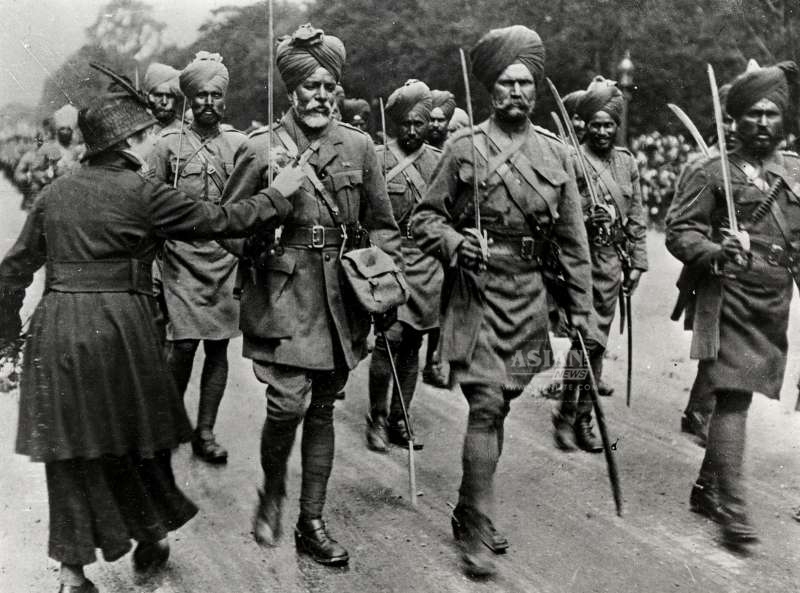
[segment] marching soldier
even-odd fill
[[[226,199],[237,200],[263,190],[268,181],[268,151],[272,156],[275,171],[301,156],[306,177],[300,190],[291,196],[292,208],[285,212],[278,244],[267,228],[260,236],[267,250],[247,245],[252,274],[243,274],[241,317],[245,356],[252,359],[256,377],[266,384],[267,412],[261,439],[261,463],[264,473],[264,485],[254,523],[255,538],[261,545],[275,545],[282,532],[281,517],[286,488],[287,463],[298,426],[302,421],[300,514],[294,532],[296,548],[324,565],[340,565],[349,562],[349,552],[331,537],[322,518],[334,453],[333,404],[345,385],[350,371],[366,354],[369,317],[364,314],[344,283],[340,254],[357,245],[360,236],[367,232],[372,243],[386,251],[401,268],[400,236],[385,191],[383,174],[369,135],[332,119],[334,93],[346,57],[342,41],[306,24],[282,41],[276,52],[278,70],[290,94],[291,110],[272,128],[253,133],[237,155],[236,166],[226,190]],[[392,314],[380,320],[380,330],[391,324]]]
[[[433,147],[441,150],[448,136],[448,126],[456,108],[455,96],[450,91],[432,90],[432,108],[430,114],[430,118],[426,140]]]
[[[578,186],[582,194],[584,215],[590,240],[592,263],[593,308],[586,344],[593,372],[598,382],[598,393],[610,396],[614,391],[602,381],[603,358],[620,291],[631,293],[637,286],[642,272],[647,271],[646,224],[636,161],[628,149],[613,146],[624,103],[624,97],[614,82],[597,77],[578,101],[575,112],[586,125],[584,142],[581,146],[591,179],[587,180],[579,173]],[[588,390],[582,389],[579,381],[565,380],[561,404],[553,419],[557,447],[571,451],[578,447],[589,452],[599,452],[603,449],[591,426],[592,400]],[[592,205],[587,182],[596,190],[598,204]]]
[[[150,109],[157,121],[157,132],[167,128],[180,128],[180,119],[176,116],[181,107],[176,103],[180,94],[179,81],[179,71],[167,65],[158,63],[152,63],[147,68],[143,82],[143,89],[147,96]]]
[[[503,445],[503,425],[512,400],[519,395],[532,376],[548,367],[553,359],[548,334],[548,310],[542,265],[554,264],[557,243],[566,284],[564,305],[571,314],[573,327],[585,331],[591,304],[589,251],[569,152],[555,136],[529,123],[537,89],[543,79],[544,47],[537,33],[520,25],[489,31],[471,51],[472,72],[492,95],[493,115],[474,129],[480,197],[474,195],[473,129],[463,130],[450,138],[424,201],[416,207],[411,229],[422,250],[439,258],[445,269],[440,343],[442,359],[450,363],[454,381],[460,384],[470,409],[463,449],[463,477],[451,524],[460,543],[465,572],[477,576],[488,576],[496,571],[489,550],[499,554],[508,547],[507,539],[492,526],[494,477]],[[477,216],[488,235],[488,249],[475,230]]]
[[[584,139],[586,128],[586,124],[577,111],[578,104],[587,91],[583,90],[577,90],[567,94],[563,98],[563,103],[568,115],[569,115],[571,124],[578,140],[581,143]]]
[[[344,99],[342,109],[342,121],[351,125],[365,132],[369,132],[369,126],[371,110],[369,103],[363,99]]]
[[[228,452],[216,440],[213,429],[228,377],[228,341],[238,333],[239,306],[233,295],[238,259],[213,241],[181,241],[167,240],[163,249],[162,288],[167,311],[167,359],[180,392],[185,395],[197,347],[203,342],[205,354],[201,378],[199,407],[195,432],[192,444],[194,454],[210,463],[227,463]],[[151,167],[156,178],[173,185],[177,176],[176,187],[197,200],[219,203],[224,186],[233,167],[234,154],[247,137],[238,131],[220,129],[220,123],[225,111],[225,97],[229,80],[228,71],[219,55],[199,52],[195,60],[182,71],[179,78],[180,90],[188,98],[194,118],[190,126],[162,130],[151,161]]]
[[[432,101],[431,92],[425,83],[411,79],[390,95],[385,108],[390,125],[388,144],[378,147],[378,162],[385,172],[387,188],[393,212],[403,237],[402,252],[405,265],[404,272],[410,295],[407,303],[398,309],[398,319],[384,334],[396,359],[398,377],[407,411],[410,407],[416,386],[419,363],[419,352],[424,335],[439,327],[439,301],[443,275],[440,263],[433,257],[422,252],[410,235],[409,226],[412,209],[423,198],[441,152],[423,142],[426,136]],[[393,387],[392,372],[385,342],[382,338],[376,341],[370,365],[369,380],[370,412],[367,418],[366,440],[369,449],[380,452],[387,452],[389,443],[408,448],[409,429],[404,420],[397,386]],[[387,409],[387,392],[391,389],[391,404]],[[415,440],[415,448],[422,449],[422,443]]]
[[[800,156],[776,150],[791,119],[797,96],[797,67],[793,61],[776,65],[747,72],[734,79],[727,98],[727,111],[735,120],[739,146],[729,155],[733,205],[742,230],[729,230],[721,158],[713,156],[691,171],[679,191],[667,229],[666,244],[670,252],[693,270],[695,295],[691,357],[699,360],[698,380],[712,392],[716,401],[711,418],[705,457],[690,497],[691,509],[721,523],[724,544],[741,548],[758,540],[747,514],[742,479],[747,414],[754,390],[774,399],[779,398],[787,357],[787,330],[796,252],[800,226]]]

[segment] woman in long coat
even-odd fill
[[[299,172],[288,168],[282,183],[292,191],[280,192],[281,180],[254,197],[226,207],[195,201],[163,184],[147,181],[137,172],[154,143],[151,126],[156,123],[139,98],[127,93],[106,96],[82,111],[79,124],[88,147],[88,165],[54,182],[41,194],[16,243],[0,265],[0,337],[5,341],[18,337],[19,311],[25,291],[39,267],[46,266],[45,293],[33,316],[24,355],[16,451],[45,464],[50,510],[49,556],[62,563],[60,592],[92,593],[98,590],[83,574],[83,566],[94,561],[97,547],[110,562],[129,552],[132,538],[138,542],[133,558],[137,570],[163,565],[169,552],[166,536],[193,517],[198,509],[176,486],[171,467],[171,450],[192,436],[183,403],[166,368],[156,321],[156,302],[152,295],[150,269],[156,249],[165,238],[187,239],[244,236],[248,230],[292,209],[286,198],[299,186]]]

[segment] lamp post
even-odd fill
[[[634,65],[631,59],[629,50],[626,50],[623,58],[617,66],[618,84],[624,96],[624,101],[622,117],[617,136],[617,145],[627,146],[628,138],[628,117],[629,105],[634,87],[633,75]]]

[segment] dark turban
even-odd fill
[[[195,59],[181,72],[179,78],[180,90],[189,99],[193,98],[204,86],[209,85],[215,90],[223,94],[227,91],[229,80],[228,70],[222,63],[222,57],[218,54],[201,51],[196,54]]]
[[[401,87],[395,90],[389,97],[386,104],[385,109],[386,114],[394,123],[398,124],[404,120],[409,114],[413,112],[419,115],[426,121],[429,119],[432,102],[432,95],[428,86],[424,83],[414,79],[410,79]]]
[[[598,75],[590,84],[585,93],[578,102],[576,112],[587,124],[597,112],[603,111],[609,114],[616,123],[620,123],[624,107],[624,97],[617,85],[616,81],[606,79]]]
[[[436,90],[431,90],[432,100],[432,109],[438,108],[441,109],[444,115],[445,119],[449,122],[456,108],[456,104],[454,94],[448,91]]]
[[[538,88],[544,73],[544,64],[545,50],[540,37],[535,31],[520,25],[515,25],[506,28],[494,29],[482,37],[471,51],[470,56],[474,76],[490,91],[502,72],[510,65],[516,62],[522,63],[531,73],[535,80]]]
[[[585,95],[586,91],[582,90],[576,90],[564,96],[562,100],[564,105],[567,112],[570,117],[577,113],[578,104],[583,96]]]
[[[346,52],[343,43],[336,37],[324,34],[322,30],[316,29],[310,24],[305,24],[298,28],[292,35],[281,38],[277,49],[276,62],[281,76],[287,89],[291,92],[307,78],[313,74],[318,67],[324,67],[339,82],[346,57]]]
[[[367,121],[371,112],[370,104],[365,99],[345,99],[343,103],[342,115],[344,122],[351,123],[356,117],[360,117],[362,121]]]
[[[153,63],[148,66],[144,76],[143,87],[144,93],[150,93],[157,87],[169,82],[169,89],[171,93],[176,94],[180,92],[178,80],[180,73],[177,69],[167,65],[158,63]]]
[[[727,112],[726,103],[727,105],[727,98],[731,88],[731,83],[727,83],[719,87],[718,91],[720,103],[723,109],[723,110]]]
[[[785,61],[770,67],[760,68],[746,72],[738,76],[731,84],[726,103],[726,111],[735,119],[740,118],[749,108],[762,99],[768,99],[777,105],[785,115],[792,103],[796,101],[798,70],[796,63],[791,61]]]

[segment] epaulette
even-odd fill
[[[265,125],[258,128],[247,134],[247,138],[252,138],[268,132],[270,128],[270,126]],[[277,128],[280,124],[280,122],[276,122],[272,124],[272,129]]]
[[[357,132],[364,135],[367,135],[367,133],[359,128],[356,127],[352,125],[342,121],[338,121],[339,126],[343,127],[349,130]]]
[[[181,129],[179,128],[169,127],[161,130],[158,135],[160,137],[165,137],[173,134],[177,134],[181,133]]]
[[[442,149],[433,146],[427,143],[425,143],[426,148],[431,151],[437,154],[441,154],[442,153]]]
[[[794,151],[788,150],[779,150],[780,154],[787,157],[794,158],[800,158],[800,154]]]
[[[220,126],[220,131],[224,133],[233,133],[245,136],[244,132],[235,128],[234,127],[227,124],[224,124]]]
[[[556,134],[546,128],[533,124],[533,129],[537,132],[543,135],[552,140],[556,141],[561,144],[564,144],[564,141]]]

